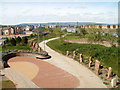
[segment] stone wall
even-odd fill
[[[51,57],[49,55],[47,56],[40,55],[36,53],[32,53],[22,52],[17,52],[15,53],[10,53],[8,54],[3,56],[2,59],[4,67],[5,68],[9,67],[8,63],[7,63],[9,59],[17,56],[26,57],[33,57],[41,59],[47,59]]]

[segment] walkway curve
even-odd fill
[[[39,88],[39,87],[26,77],[20,73],[15,71],[16,70],[13,70],[9,68],[6,68],[2,71],[4,72],[6,77],[7,77],[12,81],[13,81],[16,86],[16,88]]]
[[[59,38],[59,37],[56,38],[54,38],[43,41],[40,43],[39,42],[39,46],[47,51],[51,57],[51,58],[46,60],[46,62],[47,62],[56,66],[70,73],[78,78],[80,82],[80,85],[76,88],[107,88],[103,83],[101,79],[100,81],[100,78],[94,74],[94,73],[84,66],[80,64],[76,61],[71,58],[65,56],[53,50],[45,44],[48,42]]]

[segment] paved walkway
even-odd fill
[[[51,58],[45,61],[52,64],[70,73],[79,79],[80,83],[78,87],[76,88],[107,88],[99,78],[98,76],[97,76],[91,71],[82,65],[80,64],[76,61],[70,58],[58,53],[50,48],[46,45],[45,44],[45,49],[49,54],[49,56],[50,54],[52,58]],[[44,41],[39,44],[41,48],[42,47],[44,50],[44,43],[47,43],[48,42],[52,40],[56,39],[58,38],[51,38],[53,39],[45,40],[45,42]]]
[[[3,70],[5,71],[2,72],[4,72],[6,77],[7,77],[11,80],[13,81],[17,88],[40,88],[36,85],[30,80],[26,77],[24,76],[20,73],[13,70],[9,68],[7,68]]]
[[[18,72],[19,72],[34,82],[38,87],[45,88],[74,88],[78,86],[79,85],[79,81],[76,77],[65,71],[47,62],[46,62],[43,60],[38,59],[30,57],[13,57],[15,58],[11,58],[9,61],[9,65],[12,67],[10,68]],[[24,67],[26,68],[21,68],[21,66]]]

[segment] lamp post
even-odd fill
[[[45,50],[45,37],[43,35],[44,39],[44,52]]]
[[[44,50],[45,52],[45,38],[43,33],[41,32],[38,30],[38,44],[39,42],[39,33],[42,33],[41,35],[43,36],[43,38]],[[42,28],[41,29],[42,31]],[[41,37],[41,38],[42,38],[42,37]]]
[[[38,31],[38,44],[39,42],[39,29]]]

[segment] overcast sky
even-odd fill
[[[55,0],[50,0],[48,3],[48,0],[44,0],[44,2],[42,2],[42,0],[34,0],[34,3],[33,0],[29,0],[31,2],[27,2],[28,0],[21,0],[17,1],[13,0],[3,0],[0,4],[0,9],[2,13],[0,14],[0,18],[1,24],[13,24],[28,23],[32,23],[49,22],[78,22],[96,22],[112,24],[117,24],[118,22],[118,0],[115,0],[117,2],[112,2],[113,0],[110,2],[102,2],[96,2],[93,0],[91,0],[95,2],[80,2],[79,0],[74,0],[71,2],[68,0],[64,1],[66,2],[61,2],[64,0],[59,0],[55,2]],[[106,0],[102,0],[100,1],[104,1]],[[67,2],[68,1],[70,2]]]

